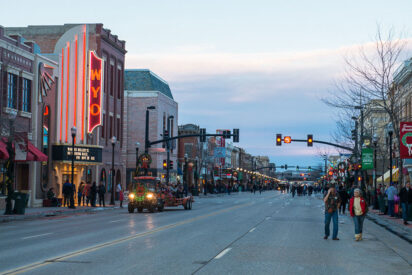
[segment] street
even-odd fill
[[[67,217],[61,216],[28,221],[16,221],[0,224],[0,274],[211,274],[397,274],[412,274],[412,245],[368,220],[364,221],[364,241],[355,243],[352,220],[347,216],[339,216],[339,241],[323,240],[323,203],[319,195],[292,198],[290,194],[282,194],[277,191],[267,191],[260,194],[242,193],[196,198],[192,211],[186,211],[181,208],[170,208],[160,213],[128,214],[127,208],[82,214]]]

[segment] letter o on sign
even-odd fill
[[[90,114],[94,116],[96,116],[100,114],[100,106],[97,104],[92,104],[90,107]]]

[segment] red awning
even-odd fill
[[[7,149],[7,144],[5,143],[1,140],[0,141],[0,159],[8,159],[9,157],[9,155]]]
[[[48,157],[31,143],[29,142],[28,141],[27,156],[26,161],[47,161],[48,159]]]

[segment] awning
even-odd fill
[[[0,159],[8,159],[9,157],[9,155],[7,149],[7,144],[5,143],[1,140],[0,141]]]
[[[384,183],[390,183],[390,170],[388,170],[384,175],[377,178],[377,183],[382,183],[382,176],[383,178]],[[399,172],[399,168],[394,168],[396,169],[392,169],[392,180],[393,182],[397,182],[398,180]]]
[[[29,141],[28,143],[27,160],[28,161],[47,161],[48,159],[48,157],[31,143]]]

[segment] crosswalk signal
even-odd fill
[[[307,145],[308,147],[312,147],[313,145],[313,135],[312,134],[308,134],[307,137]]]
[[[239,141],[239,129],[233,129],[233,141],[234,143],[238,143]]]
[[[167,160],[163,160],[163,169],[167,169]]]
[[[282,134],[276,134],[276,146],[281,146],[282,144]]]

